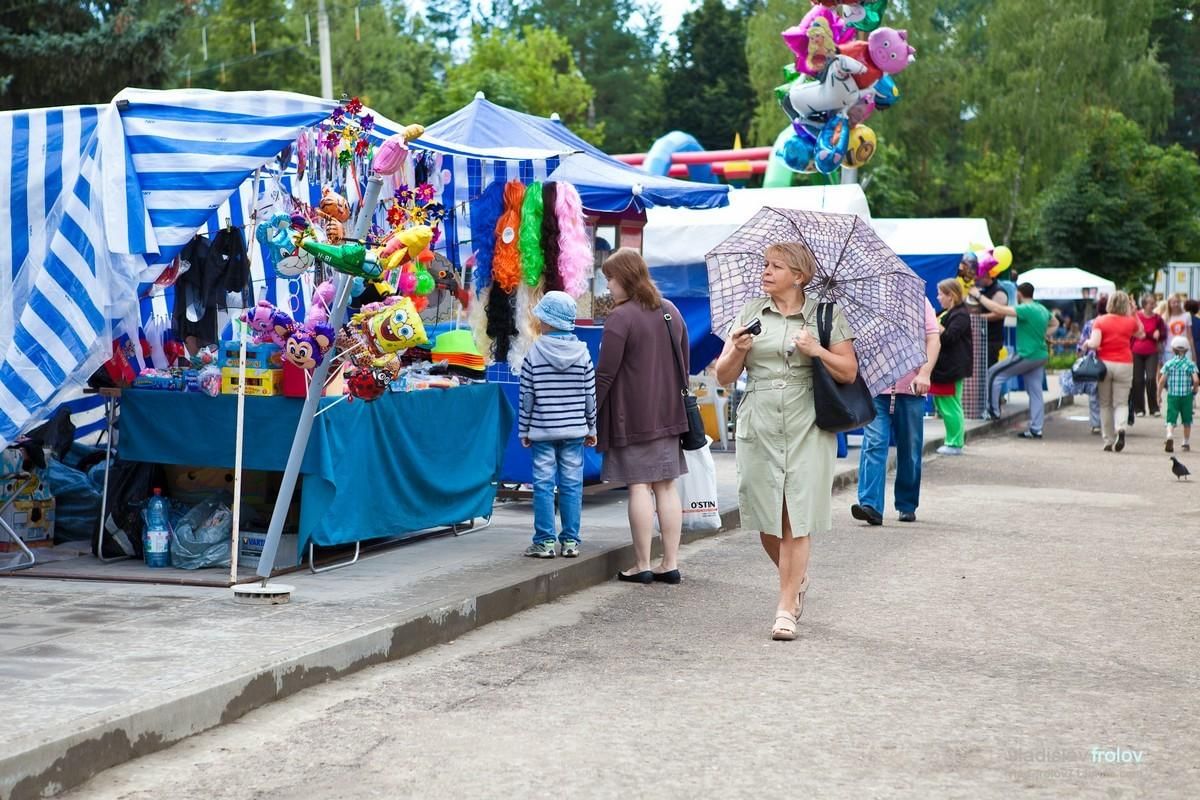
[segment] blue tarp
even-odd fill
[[[586,210],[602,213],[619,213],[631,209],[642,211],[647,207],[660,206],[698,208],[717,208],[727,205],[728,186],[693,183],[647,174],[609,156],[573,133],[559,121],[517,112],[492,103],[478,96],[468,105],[427,128],[426,135],[439,140],[481,150],[515,147],[559,150],[562,154],[561,163],[549,178],[572,183],[577,187]]]
[[[310,538],[321,546],[408,533],[491,515],[504,449],[515,416],[496,385],[488,384],[441,390],[386,394],[375,402],[342,402],[317,416],[300,470],[305,478],[301,498],[301,549]],[[127,460],[228,468],[233,466],[237,397],[127,389],[123,394],[120,427],[121,456]],[[254,470],[283,471],[303,401],[284,397],[248,397],[245,403],[244,468]],[[471,436],[454,436],[450,430],[469,429]]]

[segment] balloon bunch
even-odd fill
[[[334,344],[334,331],[327,323],[329,310],[322,301],[324,296],[332,297],[332,284],[322,284],[316,291],[308,314],[304,323],[298,323],[290,316],[263,299],[256,306],[243,312],[240,319],[254,331],[254,342],[276,344],[282,347],[285,359],[297,367],[303,369],[312,369],[319,365]]]
[[[274,215],[265,223],[258,225],[255,234],[257,241],[266,248],[269,260],[277,273],[286,277],[296,277],[311,268],[314,263],[313,257],[299,246],[304,237],[314,235],[314,230],[307,219],[301,214],[290,215],[280,213]]]
[[[907,31],[878,26],[887,0],[871,3],[837,3],[814,0],[814,5],[799,24],[782,32],[782,37],[795,56],[794,64],[784,68],[786,83],[775,89],[777,100],[792,122],[793,134],[778,151],[788,167],[798,172],[831,173],[843,165],[856,168],[869,162],[878,145],[874,132],[863,123],[878,109],[886,109],[895,103],[900,93],[892,76],[904,70],[915,58],[915,50],[907,42]],[[855,40],[851,27],[870,32],[866,40]],[[833,6],[842,8],[842,14],[835,13]]]

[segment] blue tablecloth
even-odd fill
[[[300,542],[302,549],[309,539],[322,546],[407,533],[490,515],[514,414],[498,385],[486,384],[453,389],[386,394],[375,402],[342,402],[316,418],[302,465],[303,478]],[[126,389],[121,400],[119,452],[124,460],[230,468],[234,464],[236,397]],[[246,397],[243,466],[250,470],[283,471],[303,401],[284,397]]]

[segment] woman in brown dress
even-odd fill
[[[629,491],[628,514],[636,560],[634,568],[617,574],[620,580],[643,583],[658,581],[675,584],[681,581],[677,558],[681,534],[682,508],[674,481],[686,471],[679,436],[689,428],[680,391],[686,386],[689,358],[687,329],[677,308],[663,298],[651,279],[645,262],[635,249],[621,248],[604,262],[602,270],[616,306],[606,319],[596,374],[598,421],[598,450],[605,453],[602,477],[605,481],[626,483]],[[652,568],[650,558],[656,508],[661,532],[663,555],[660,563]]]

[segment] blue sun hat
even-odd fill
[[[566,293],[561,291],[551,291],[546,293],[532,310],[533,315],[551,327],[563,331],[572,331],[575,327],[577,308],[575,300]]]

